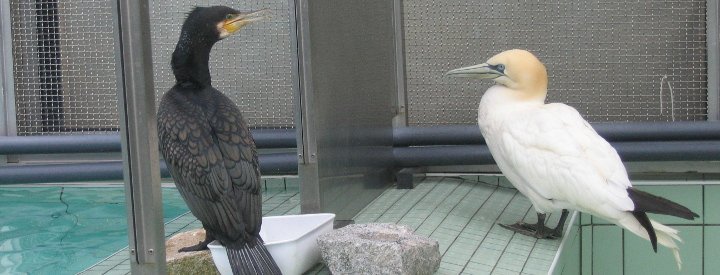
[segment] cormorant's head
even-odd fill
[[[183,34],[194,39],[213,43],[227,37],[241,29],[243,27],[255,21],[265,18],[269,13],[268,9],[250,12],[243,12],[224,6],[212,6],[210,7],[197,7],[189,13],[183,25]]]
[[[546,91],[548,82],[546,69],[539,59],[529,52],[525,50],[513,49],[497,54],[491,58],[485,63],[453,70],[447,72],[447,75],[453,77],[462,77],[486,79],[493,79],[497,84],[505,86],[512,89],[530,94],[542,94],[543,98]]]

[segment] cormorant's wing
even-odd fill
[[[617,153],[611,145],[596,133],[575,109],[563,104],[547,104],[542,107],[518,113],[521,118],[512,118],[512,125],[506,124],[499,147],[508,164],[506,169],[522,178],[525,184],[536,193],[547,199],[564,201],[589,210],[596,207],[601,213],[603,207],[610,207],[617,210],[631,211],[634,207],[625,190],[631,185],[624,167]]]
[[[222,241],[247,239],[248,234],[258,234],[261,221],[261,211],[260,178],[256,149],[248,128],[239,111],[230,100],[216,90],[212,97],[206,99],[216,110],[204,110],[196,104],[190,104],[185,98],[169,93],[164,97],[158,112],[158,130],[161,150],[178,189],[194,215],[202,222],[204,227]]]

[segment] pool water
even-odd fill
[[[116,187],[44,187],[0,188],[0,274],[74,274],[83,270],[128,245],[124,188],[120,184]],[[186,205],[175,188],[163,188],[164,218],[166,222],[188,211]]]

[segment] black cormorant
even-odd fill
[[[158,132],[160,148],[177,187],[192,213],[201,221],[206,231],[206,240],[197,245],[180,249],[184,251],[205,250],[210,241],[219,240],[226,248],[234,274],[280,274],[279,269],[265,247],[259,233],[262,220],[262,203],[260,189],[260,174],[255,144],[247,124],[237,106],[227,97],[212,86],[208,62],[211,49],[216,42],[234,33],[244,26],[261,18],[264,11],[244,13],[225,6],[196,7],[189,13],[183,25],[179,40],[173,54],[171,64],[177,82],[162,98],[158,111]]]

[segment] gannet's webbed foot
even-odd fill
[[[206,250],[208,249],[207,245],[211,242],[215,240],[209,233],[206,233],[206,237],[205,240],[195,245],[182,248],[177,251],[180,252],[186,252],[201,251]]]
[[[504,224],[498,224],[502,227],[508,229],[517,233],[533,237],[540,239],[554,239],[558,238],[554,230],[543,225],[533,224],[529,224],[522,222],[517,223],[508,225]]]
[[[569,211],[565,209],[563,209],[561,213],[561,216],[557,225],[555,229],[553,229],[553,236],[555,236],[555,238],[561,238],[563,234],[563,230],[566,219],[569,213]]]
[[[521,234],[533,237],[540,239],[557,239],[562,237],[562,233],[565,220],[569,211],[563,210],[560,220],[557,227],[553,229],[546,227],[544,223],[546,215],[538,213],[538,220],[536,224],[530,224],[522,222],[522,221],[511,225],[499,224],[505,228]]]

